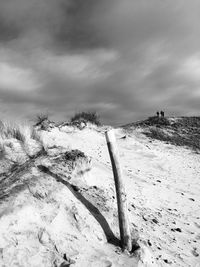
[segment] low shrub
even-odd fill
[[[65,154],[65,159],[67,160],[74,161],[78,159],[79,158],[86,158],[85,154],[81,151],[77,149],[69,151],[68,150]]]
[[[73,150],[65,152],[64,157],[65,160],[68,161],[68,165],[70,164],[69,162],[71,162],[71,165],[74,178],[75,177],[82,175],[87,172],[91,170],[91,158],[87,157],[83,152],[77,149]]]
[[[149,117],[145,122],[145,124],[150,125],[156,125],[160,126],[158,125],[166,126],[170,125],[170,123],[168,119],[164,117],[160,117],[154,116],[153,117]]]
[[[76,124],[78,121],[78,123],[83,122],[87,123],[88,122],[94,124],[98,126],[101,124],[99,118],[99,117],[96,112],[79,112],[75,114],[70,120],[70,121],[72,124]]]
[[[153,139],[155,139],[163,141],[168,141],[169,137],[170,136],[168,136],[163,132],[164,131],[158,128],[154,127],[155,128],[151,128],[148,130],[150,131],[145,134]]]
[[[196,135],[192,133],[193,134],[185,133],[187,134],[176,132],[178,131],[174,131],[169,134],[163,130],[157,127],[151,127],[148,132],[145,132],[145,135],[151,138],[169,143],[173,145],[180,146],[184,146],[190,148],[191,148],[195,151],[199,150],[200,148],[200,134],[196,134]],[[166,130],[167,131],[170,129]]]
[[[40,113],[42,114],[37,114],[35,120],[35,126],[41,125],[44,121],[48,121],[49,119],[49,115],[48,114],[44,114]]]

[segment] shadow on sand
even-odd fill
[[[42,165],[39,165],[38,167],[40,171],[41,171],[51,176],[56,179],[56,181],[63,183],[64,185],[68,187],[68,188],[73,194],[89,211],[100,225],[102,228],[105,234],[107,241],[108,242],[116,246],[120,246],[120,240],[116,237],[115,236],[110,227],[104,216],[100,213],[100,211],[79,192],[77,187],[64,180],[59,176],[56,174],[52,172],[46,167]]]

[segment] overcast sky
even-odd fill
[[[48,112],[55,120],[66,120],[75,112],[81,110],[95,110],[101,115],[103,122],[111,124],[118,124],[130,122],[149,116],[162,109],[169,115],[200,115],[200,0],[68,0],[0,0],[0,112],[1,118],[30,118],[40,112]]]

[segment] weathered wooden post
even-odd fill
[[[122,171],[120,166],[119,157],[119,152],[118,152],[114,130],[110,130],[106,132],[106,139],[112,166],[114,177],[116,192],[117,199],[118,213],[119,224],[120,232],[121,244],[122,248],[127,250],[130,252],[132,249],[132,243],[129,224],[128,218],[127,205],[126,195],[124,183],[123,184]]]

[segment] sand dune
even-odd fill
[[[35,266],[75,266],[79,267],[116,266],[181,266],[200,266],[200,182],[199,178],[200,166],[199,155],[191,150],[183,147],[178,147],[158,141],[153,141],[144,135],[141,130],[135,128],[130,131],[121,128],[115,129],[124,179],[128,197],[128,212],[133,239],[137,239],[140,249],[131,255],[122,252],[119,246],[119,236],[116,197],[112,171],[104,133],[107,127],[93,127],[89,126],[81,130],[66,126],[61,127],[54,127],[49,131],[41,131],[47,154],[37,158],[22,173],[18,172],[18,179],[14,179],[12,194],[3,195],[0,199],[0,266]],[[87,157],[74,165],[64,159],[65,152],[73,149],[77,149],[83,152]]]

